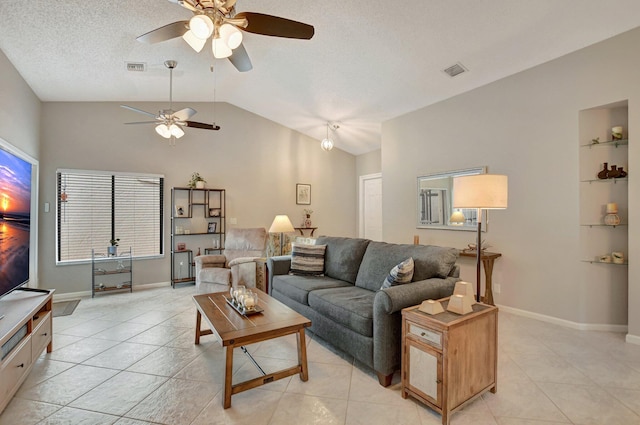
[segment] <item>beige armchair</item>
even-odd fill
[[[203,255],[195,257],[195,265],[196,289],[201,293],[224,291],[231,285],[243,285],[250,287],[256,287],[256,264],[254,260],[265,256],[267,235],[266,228],[251,228],[243,229],[235,228],[229,230],[226,235],[224,249],[221,255]]]

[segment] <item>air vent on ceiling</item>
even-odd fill
[[[128,71],[139,72],[144,72],[146,69],[146,64],[144,63],[140,63],[126,62],[126,67]]]
[[[453,65],[443,70],[443,71],[451,77],[454,77],[468,71],[462,64],[458,63],[457,63]]]

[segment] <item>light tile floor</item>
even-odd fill
[[[192,425],[228,424],[269,425],[344,424],[348,425],[403,424],[438,425],[441,417],[419,403],[401,397],[398,372],[389,388],[380,387],[373,372],[311,333],[307,339],[310,380],[304,383],[294,376],[232,396],[232,408],[224,410],[221,404],[224,361],[224,352],[213,336],[203,337],[201,346],[193,345],[195,309],[191,296],[196,292],[192,285],[174,289],[167,287],[83,299],[72,316],[54,318],[54,352],[40,356],[28,378],[0,418],[0,424],[17,425],[44,424],[102,424],[135,425],[150,424]],[[487,393],[450,417],[453,425],[553,425],[560,424],[627,425],[640,424],[640,346],[625,343],[623,333],[577,331],[501,312],[499,316],[499,373],[497,394]],[[247,346],[265,370],[271,371],[294,365],[297,357],[295,336]],[[236,349],[234,382],[258,376],[258,371],[243,353]]]

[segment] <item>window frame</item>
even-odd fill
[[[158,233],[160,253],[151,255],[132,255],[132,260],[157,259],[165,258],[164,240],[165,242],[164,232],[165,186],[164,188],[165,178],[163,174],[128,172],[99,170],[69,169],[56,169],[56,201],[55,206],[56,210],[55,225],[56,230],[55,235],[55,252],[56,266],[83,264],[87,264],[91,263],[91,253],[85,258],[80,259],[64,260],[60,259],[60,220],[61,202],[60,195],[62,190],[59,177],[65,174],[108,176],[117,177],[131,177],[160,179],[160,189],[159,221],[160,227]],[[111,217],[111,225],[113,229],[115,220],[114,218],[115,210],[112,202]],[[107,240],[105,247],[105,251],[108,244]]]

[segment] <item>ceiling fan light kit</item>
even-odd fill
[[[236,0],[170,0],[195,14],[187,21],[178,21],[156,29],[139,36],[137,40],[147,43],[157,43],[178,37],[182,37],[189,46],[197,52],[201,52],[207,40],[211,38],[214,57],[218,59],[228,58],[234,67],[241,72],[247,72],[253,68],[249,56],[242,44],[243,40],[242,31],[262,35],[296,39],[311,39],[315,31],[313,26],[303,23],[279,17],[259,13],[247,12],[235,13],[235,6]]]
[[[189,29],[197,38],[201,39],[206,40],[213,34],[214,30],[214,22],[208,16],[204,15],[195,15],[190,19],[189,24]]]
[[[140,109],[125,105],[121,105],[122,107],[154,118],[154,121],[133,122],[125,124],[156,124],[155,131],[162,137],[170,140],[170,145],[175,145],[175,139],[179,139],[185,134],[182,126],[211,130],[218,130],[221,128],[214,124],[208,124],[188,120],[198,112],[195,109],[187,107],[177,111],[172,110],[172,83],[173,69],[177,66],[177,62],[173,60],[166,60],[165,65],[170,71],[170,89],[169,100],[170,102],[169,109],[159,111],[157,115]]]
[[[193,50],[199,53],[203,48],[206,43],[207,39],[203,39],[199,38],[190,30],[189,29],[182,37],[184,41],[186,41]]]

